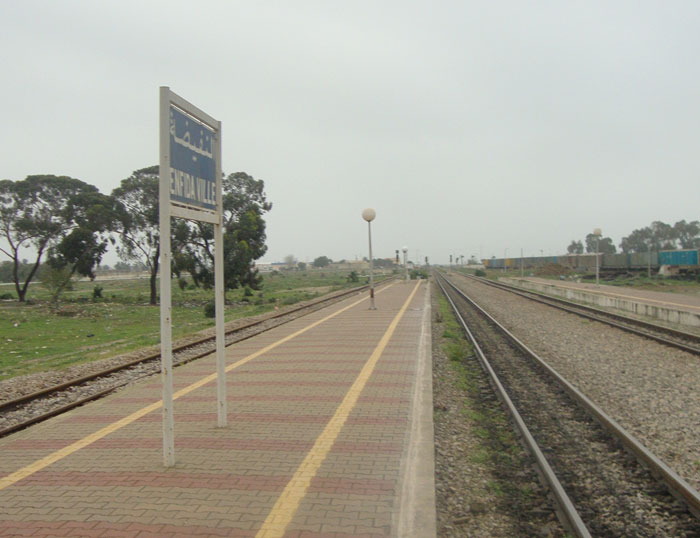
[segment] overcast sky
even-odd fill
[[[411,259],[429,257],[431,263],[446,263],[450,254],[483,256],[524,255],[557,254],[598,227],[618,245],[623,236],[654,221],[700,220],[700,2],[694,1],[344,1],[69,1],[25,1],[0,3],[3,125],[0,143],[0,178],[18,180],[32,174],[70,175],[110,192],[133,171],[158,162],[158,87],[167,86],[223,123],[223,168],[226,173],[242,171],[264,181],[273,208],[266,218],[269,250],[263,261],[278,261],[290,254],[305,262],[321,255],[351,259],[367,255],[367,225],[361,218],[362,208],[375,207],[377,215],[372,227],[374,255],[387,258],[406,244]]]

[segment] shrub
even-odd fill
[[[253,296],[253,293],[250,287],[246,285],[244,288],[243,296],[245,297],[249,297]]]
[[[428,279],[429,277],[428,273],[425,271],[421,269],[412,269],[410,272],[410,279]]]
[[[10,293],[2,293],[4,294],[0,294],[0,300],[10,300],[14,299],[13,295]]]
[[[354,271],[351,271],[347,278],[347,282],[354,283],[359,282],[359,277],[357,272],[353,270]]]
[[[475,276],[484,277],[486,277],[486,273],[485,271],[481,269],[477,269],[476,271],[475,269]]]
[[[185,278],[181,277],[179,278],[178,279],[178,285],[181,291],[184,291],[187,287],[187,281]]]
[[[204,313],[205,317],[210,318],[214,318],[216,313],[216,308],[215,303],[214,301],[210,301],[205,304],[204,309]]]
[[[93,299],[102,298],[102,292],[104,288],[103,287],[99,285],[95,285],[93,289]]]

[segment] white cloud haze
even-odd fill
[[[581,240],[597,226],[618,245],[623,236],[654,221],[700,220],[699,152],[700,96],[700,3],[689,1],[482,2],[442,1],[150,2],[26,1],[0,5],[3,113],[0,178],[17,180],[41,173],[76,176],[108,193],[134,170],[158,163],[158,86],[165,85],[223,122],[223,167],[226,172],[244,171],[264,181],[273,209],[266,217],[269,250],[264,260],[275,261],[291,253],[304,262],[324,254],[334,259],[368,255],[362,209],[374,206],[373,249],[376,256],[387,257],[403,245],[436,263],[446,263],[450,254],[495,256],[562,252],[572,239]]]

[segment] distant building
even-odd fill
[[[271,272],[276,269],[279,269],[273,263],[269,262],[256,262],[255,265],[255,269],[256,269],[261,273],[266,273]]]

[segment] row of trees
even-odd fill
[[[592,253],[596,252],[596,236],[593,234],[588,234],[585,238],[585,248],[583,242],[574,240],[571,243],[567,248],[567,252],[571,254],[584,254],[584,247],[586,253]],[[598,240],[597,251],[603,253],[616,253],[616,248],[612,241],[612,239],[608,237],[600,237]]]
[[[311,266],[315,268],[323,268],[327,267],[333,263],[341,264],[346,263],[345,259],[335,262],[330,258],[324,255],[316,258],[311,262]],[[295,268],[302,271],[306,269],[307,264],[303,262],[298,262],[292,254],[285,256],[284,263],[288,268]],[[380,268],[392,268],[396,265],[394,261],[387,259],[375,258],[373,261],[375,267]],[[362,261],[369,262],[368,258],[364,257]]]
[[[620,247],[623,252],[641,252],[680,249],[689,249],[700,248],[700,221],[687,222],[682,220],[677,222],[673,226],[659,221],[654,221],[649,226],[635,230],[628,236],[621,240]]]
[[[290,269],[295,268],[302,271],[306,269],[307,265],[305,262],[298,262],[294,255],[290,254],[285,256],[283,261],[286,267]],[[313,268],[321,268],[329,266],[334,261],[326,256],[320,256],[315,259],[311,264]]]
[[[159,268],[160,247],[159,224],[159,166],[150,166],[136,171],[109,195],[100,194],[97,188],[77,179],[64,176],[34,175],[20,181],[0,180],[0,252],[6,255],[12,263],[12,277],[19,301],[25,301],[28,288],[45,257],[47,265],[63,275],[64,287],[77,274],[94,278],[96,268],[110,245],[115,245],[121,260],[143,264],[150,273],[150,304],[157,304],[156,279]],[[242,171],[223,178],[224,243],[225,289],[232,289],[247,285],[254,289],[259,287],[261,279],[253,263],[267,251],[264,215],[273,205],[266,200],[263,180],[257,180]],[[214,234],[212,224],[177,219],[172,227],[173,271],[178,277],[186,270],[197,286],[212,287],[214,278]],[[34,260],[24,265],[20,259],[21,251],[30,248],[36,253]],[[62,289],[61,285],[55,287],[56,297]]]
[[[629,235],[622,238],[619,247],[623,253],[631,253],[666,250],[700,248],[700,221],[687,222],[682,220],[677,222],[673,226],[659,221],[654,221],[648,226],[635,230]],[[584,254],[584,247],[586,253],[596,253],[596,235],[588,234],[585,239],[585,248],[583,242],[574,240],[567,248],[567,252],[571,254]],[[601,237],[598,241],[598,253],[616,253],[617,250],[610,237]]]

